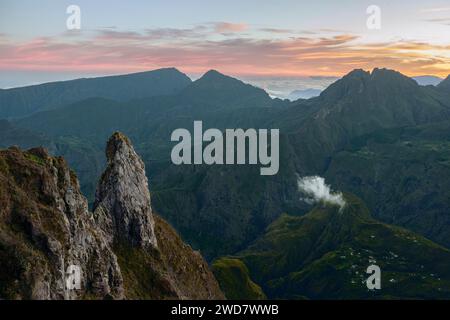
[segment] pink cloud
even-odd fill
[[[241,23],[239,23],[220,22],[216,23],[215,24],[215,28],[216,32],[221,33],[227,33],[240,32],[244,31],[249,27],[245,24]]]
[[[410,42],[379,43],[360,45],[357,36],[349,34],[343,34],[327,37],[301,37],[278,39],[260,39],[227,37],[221,40],[206,37],[210,29],[195,28],[191,29],[160,29],[148,30],[141,33],[134,32],[102,31],[88,37],[74,39],[69,37],[55,38],[43,38],[21,43],[0,39],[0,70],[80,71],[95,73],[116,73],[140,71],[164,67],[176,67],[188,73],[200,73],[212,68],[234,75],[317,75],[332,76],[344,74],[354,68],[389,67],[410,75],[422,74],[426,73],[447,76],[450,64],[450,58],[445,53],[449,50],[448,46],[438,46],[426,43]]]

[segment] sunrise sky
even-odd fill
[[[260,77],[341,76],[355,68],[371,69],[375,67],[385,67],[398,70],[410,76],[425,75],[447,76],[450,72],[450,1],[392,0],[325,1],[274,0],[206,1],[202,0],[98,1],[77,0],[67,1],[44,0],[38,1],[0,0],[0,87],[6,87],[86,76],[113,74],[150,70],[162,67],[176,67],[187,74],[195,76],[213,68],[230,75]],[[66,30],[66,7],[76,3],[81,9],[81,30]],[[369,30],[366,25],[368,6],[373,4],[381,7],[381,30]]]

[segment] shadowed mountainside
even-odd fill
[[[191,80],[184,74],[173,68],[168,68],[145,72],[137,73],[126,75],[112,76],[46,83],[44,84],[1,90],[0,93],[0,118],[16,118],[26,116],[36,112],[57,108],[57,107],[92,97],[100,97],[110,99],[117,101],[123,101],[161,95],[169,95],[179,92],[184,88],[191,83]]]

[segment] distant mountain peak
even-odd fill
[[[346,75],[342,78],[349,77],[356,77],[354,76],[362,77],[366,77],[370,76],[370,72],[362,69],[355,69],[351,71]]]
[[[391,69],[383,68],[374,68],[371,73],[371,78],[375,80],[379,80],[386,81],[390,80],[399,81],[404,81],[408,82],[412,85],[417,85],[417,84],[414,80],[407,76],[397,71]]]
[[[417,82],[401,73],[394,70],[383,68],[374,68],[371,72],[360,69],[356,69],[350,72],[339,80],[338,80],[323,91],[321,97],[332,97],[338,99],[348,95],[363,94],[370,88],[378,88],[375,90],[384,90],[386,91],[395,88],[414,88],[418,86]]]
[[[365,78],[369,79],[370,78],[374,79],[382,77],[395,77],[407,79],[412,79],[395,70],[390,69],[386,68],[375,68],[371,71],[367,71],[362,69],[355,69],[351,71],[341,79],[352,77],[356,77]]]
[[[370,73],[371,75],[378,74],[393,74],[393,73],[397,74],[400,73],[394,70],[385,68],[381,68],[375,67]]]
[[[215,70],[208,70],[202,77],[195,81],[183,91],[184,96],[195,100],[208,101],[212,103],[223,107],[225,104],[237,106],[236,100],[242,105],[248,107],[252,106],[254,107],[269,106],[272,101],[267,92],[262,89],[246,83],[240,80],[223,74]]]
[[[238,82],[243,83],[241,80],[237,79],[219,72],[219,71],[212,69],[208,71],[207,71],[202,77],[197,80],[199,82],[208,81],[219,81]]]
[[[227,77],[227,76],[214,69],[211,69],[205,73],[202,77]]]

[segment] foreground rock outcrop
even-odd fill
[[[107,160],[107,168],[101,178],[97,189],[94,207],[95,215],[100,222],[99,226],[105,228],[106,233],[111,236],[110,243],[114,241],[124,241],[129,243],[130,245],[145,248],[157,248],[157,240],[154,233],[154,223],[150,201],[150,196],[147,179],[145,172],[144,164],[134,150],[128,138],[119,133],[115,133],[109,140],[106,148]]]
[[[156,299],[222,299],[223,295],[207,264],[200,255],[185,244],[168,224],[152,213],[144,166],[128,139],[119,132],[111,137],[107,147],[108,166],[98,186],[94,213],[89,212],[86,198],[80,193],[78,180],[62,158],[53,158],[42,147],[25,151],[13,147],[0,152],[0,299]],[[67,272],[73,272],[73,267],[80,271],[80,288],[71,286],[73,278]]]

